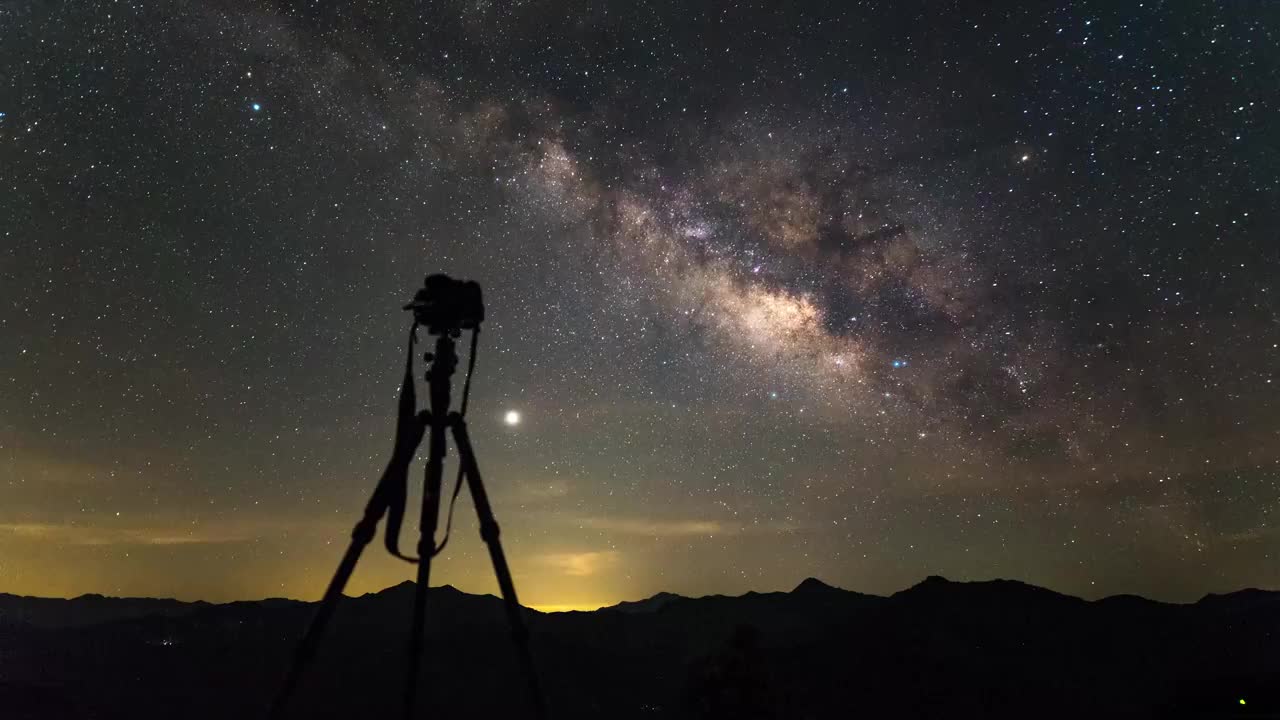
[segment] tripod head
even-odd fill
[[[413,311],[416,323],[426,327],[429,334],[453,337],[457,337],[463,329],[477,330],[484,319],[484,310],[481,288],[475,281],[460,281],[443,274],[434,274],[426,277],[422,288],[416,292],[413,300],[402,309]]]
[[[449,398],[449,381],[457,364],[457,356],[454,350],[454,341],[465,328],[471,330],[472,336],[467,377],[464,387],[461,413],[465,413],[476,352],[476,343],[480,326],[484,319],[484,308],[481,288],[477,282],[456,280],[444,274],[432,274],[425,277],[424,286],[416,292],[413,300],[402,308],[413,312],[416,325],[425,326],[429,334],[437,336],[435,352],[426,354],[423,358],[433,364],[427,375],[431,388],[430,402],[432,411],[444,416],[448,412]]]

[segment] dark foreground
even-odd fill
[[[932,578],[888,598],[837,590],[810,579],[792,592],[692,599],[668,595],[589,613],[528,614],[553,718],[1108,717],[1280,717],[1280,593],[1249,590],[1175,606],[1129,596],[1090,602],[1015,582],[956,583]],[[217,605],[88,596],[68,601],[0,595],[0,718],[31,718],[260,718],[313,607],[287,599]],[[398,717],[411,583],[344,602],[322,648],[322,657],[305,680],[291,716],[302,718]],[[431,717],[527,717],[526,701],[496,597],[467,595],[446,587],[432,590],[425,704]]]

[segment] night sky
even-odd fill
[[[390,453],[409,314],[400,310],[430,271],[479,280],[488,303],[469,418],[523,602],[539,608],[595,607],[666,590],[691,595],[789,589],[809,575],[849,589],[888,594],[936,573],[955,579],[1013,578],[1088,597],[1127,592],[1180,601],[1247,586],[1280,586],[1280,4],[1266,2],[977,3],[783,3],[393,2],[371,3],[5,2],[0,18],[0,591],[66,597],[88,592],[216,600],[319,596]],[[432,579],[472,592],[497,592],[466,493],[454,536]],[[412,577],[414,570],[372,545],[348,592],[370,592]],[[402,544],[417,540],[416,491]]]

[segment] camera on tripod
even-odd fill
[[[481,289],[477,282],[456,280],[444,274],[434,274],[426,277],[423,287],[417,291],[412,302],[404,306],[404,310],[412,310],[417,323],[426,327],[430,334],[448,334],[456,337],[462,329],[476,329],[484,319],[484,311]]]
[[[432,558],[444,549],[451,532],[454,503],[465,481],[475,504],[481,537],[488,549],[518,655],[524,669],[536,720],[546,719],[546,709],[529,646],[529,634],[500,538],[500,530],[486,492],[465,421],[472,372],[475,366],[479,329],[485,315],[480,287],[475,281],[459,281],[442,274],[432,274],[404,308],[414,313],[398,407],[396,437],[392,457],[351,534],[351,540],[295,653],[294,660],[269,710],[274,720],[281,720],[305,668],[313,661],[322,632],[335,611],[363,551],[376,536],[378,522],[386,516],[386,548],[393,556],[418,564],[405,684],[404,719],[416,718],[417,691],[422,682],[422,659],[425,640],[427,594],[431,578]],[[406,508],[409,466],[424,437],[429,437],[417,558],[400,554],[398,536]],[[431,364],[426,376],[429,389],[429,409],[418,410],[412,369],[417,326],[424,325],[435,338],[433,351],[422,356]],[[448,512],[443,539],[437,545],[436,538],[443,487],[443,471],[449,433],[457,449],[458,473]],[[451,382],[458,360],[455,340],[463,329],[472,330],[467,374],[458,411],[451,411]]]

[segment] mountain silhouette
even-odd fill
[[[792,592],[795,593],[815,593],[844,592],[836,588],[829,585],[813,577],[809,577],[802,581]]]
[[[0,593],[0,625],[27,624],[38,627],[77,627],[101,624],[107,622],[151,615],[177,617],[210,605],[204,602],[189,603],[168,599],[138,598],[116,598],[93,594],[86,594],[72,599],[27,597]]]
[[[1276,690],[1280,683],[1280,592],[1245,590],[1178,605],[1122,595],[1091,602],[1012,580],[958,582],[934,576],[890,596],[865,595],[808,578],[789,591],[695,598],[666,593],[589,612],[551,613],[525,610],[553,718],[854,717],[1279,717]],[[88,595],[68,600],[0,595],[0,718],[203,718],[260,717],[315,604],[283,599],[217,604]],[[414,585],[409,582],[341,601],[316,663],[298,693],[294,717],[347,718],[397,713]],[[524,716],[526,707],[500,599],[443,586],[430,589],[425,694],[434,713],[465,717]]]
[[[604,609],[628,613],[639,613],[658,612],[674,601],[687,599],[682,596],[666,592],[660,592],[648,598],[637,601],[624,601]]]

